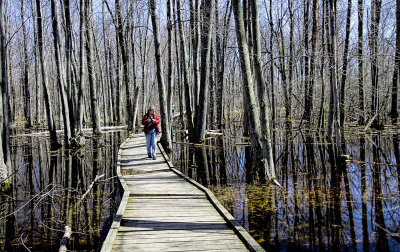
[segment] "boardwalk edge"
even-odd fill
[[[126,183],[121,174],[121,157],[123,148],[126,144],[126,143],[130,141],[133,136],[129,136],[120,146],[118,152],[116,170],[118,179],[121,187],[123,191],[123,195],[121,199],[121,201],[116,214],[114,217],[113,221],[106,238],[102,246],[101,252],[107,252],[111,251],[113,244],[114,241],[121,223],[122,217],[126,207],[130,193],[130,191]]]
[[[256,241],[240,224],[222,205],[210,190],[181,172],[175,169],[168,155],[165,151],[161,144],[158,141],[158,146],[162,155],[166,162],[168,166],[172,171],[186,180],[192,184],[205,193],[207,198],[218,212],[224,219],[243,243],[250,251],[254,251],[258,252],[265,251]]]

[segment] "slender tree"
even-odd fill
[[[244,85],[244,92],[246,100],[244,102],[246,105],[246,114],[248,114],[249,125],[252,125],[249,128],[252,146],[253,159],[257,160],[262,160],[263,169],[266,175],[270,175],[274,177],[267,177],[271,180],[276,178],[274,176],[273,165],[271,168],[270,163],[260,151],[264,147],[262,141],[262,135],[261,128],[259,107],[257,103],[254,91],[253,76],[251,68],[249,48],[247,42],[246,34],[241,5],[239,0],[232,0],[234,16],[235,16],[235,23],[240,60],[241,67]],[[253,169],[255,169],[254,165],[258,165],[253,161]],[[263,125],[264,127],[268,127],[268,125]],[[263,153],[265,156],[266,152]],[[270,171],[266,170],[270,169]]]
[[[329,6],[329,21],[328,44],[329,70],[330,70],[330,89],[331,93],[330,98],[328,127],[326,135],[328,139],[331,139],[334,132],[336,143],[336,149],[340,152],[341,148],[340,147],[341,140],[340,127],[339,102],[338,86],[337,71],[337,31],[336,27],[337,21],[337,0],[329,0],[328,4]]]
[[[159,21],[158,14],[156,9],[155,0],[149,0],[149,10],[151,15],[153,31],[155,51],[155,55],[158,87],[159,93],[159,97],[161,117],[162,134],[161,139],[161,143],[166,150],[171,151],[172,149],[172,144],[169,125],[167,107],[167,100],[163,76],[163,70],[161,58],[160,38],[159,29]]]
[[[28,35],[26,30],[25,9],[25,0],[21,0],[21,18],[23,37],[23,43],[24,65],[24,72],[23,76],[24,88],[25,103],[26,107],[25,109],[26,127],[29,128],[33,125],[31,113],[31,95],[29,81],[29,71],[30,63],[29,65],[28,46]]]
[[[56,0],[51,0],[52,29],[53,33],[53,39],[55,58],[57,74],[57,80],[62,108],[63,121],[64,125],[64,143],[68,146],[70,145],[71,135],[70,110],[67,98],[67,93],[65,89],[64,76],[64,71],[61,58],[60,45],[60,41],[58,23],[58,5]]]
[[[182,71],[184,90],[185,107],[185,111],[181,111],[181,113],[186,113],[187,128],[188,128],[189,133],[193,139],[194,129],[193,123],[192,106],[192,100],[190,94],[189,75],[189,71],[188,60],[189,60],[187,52],[185,35],[184,31],[184,27],[181,0],[177,0],[176,3],[178,24],[179,28],[179,35],[181,55],[180,54],[182,65]]]
[[[400,0],[396,0],[396,40],[395,59],[395,63],[392,82],[392,92],[391,109],[390,114],[392,121],[392,123],[397,123],[398,117],[399,117],[398,108],[398,83],[399,79],[400,63]]]
[[[213,30],[213,13],[212,13],[214,9],[213,4],[213,0],[203,0],[202,3],[200,12],[201,12],[202,21],[201,34],[201,70],[200,79],[201,87],[199,91],[199,99],[198,104],[196,108],[195,119],[196,124],[194,136],[192,140],[194,142],[198,142],[204,139],[205,135],[207,119],[207,106],[209,98],[210,80],[209,81],[210,63],[211,39],[211,34]]]
[[[340,123],[341,127],[344,127],[345,117],[345,112],[346,90],[346,83],[348,68],[348,55],[349,49],[350,35],[351,17],[352,5],[352,1],[348,0],[347,9],[346,26],[345,47],[344,45],[343,63],[342,65],[343,67],[341,79],[340,94]]]
[[[309,123],[310,123],[311,119],[311,115],[313,108],[313,95],[311,92],[310,84],[309,61],[309,41],[308,43],[309,37],[309,12],[310,0],[304,0],[304,56],[304,67],[305,81],[304,79],[305,85],[305,104],[304,102],[305,108],[303,118],[304,119]]]
[[[257,0],[250,0],[250,4],[253,15],[253,20],[252,24],[253,32],[253,56],[256,79],[257,84],[258,96],[260,107],[260,120],[262,132],[263,156],[265,160],[264,168],[265,176],[269,179],[275,179],[275,168],[273,155],[271,141],[270,123],[269,116],[269,110],[267,93],[266,86],[266,82],[264,76],[263,68],[263,64],[261,56],[261,37],[259,15],[258,5]]]
[[[358,121],[359,125],[364,125],[365,121],[365,108],[364,85],[364,57],[363,53],[364,41],[364,35],[363,31],[364,27],[364,5],[363,0],[358,0],[358,37],[357,50],[358,58],[357,56],[358,62],[358,79],[359,101],[359,119]]]
[[[3,131],[6,130],[6,121],[7,123],[6,114],[6,110],[5,112],[6,105],[2,95],[0,95],[0,180],[2,181],[7,178],[9,173],[9,169],[6,164],[6,149],[3,147],[8,144],[6,139],[4,136]],[[1,84],[0,86],[2,90],[5,88],[6,82],[5,84],[6,79],[4,79],[4,71],[6,71],[4,68],[4,63],[5,59],[4,58],[6,54],[4,50],[5,50],[4,42],[5,38],[3,37],[5,36],[4,17],[3,19],[4,12],[3,10],[4,4],[3,0],[0,0],[0,51],[0,62],[1,60],[0,69],[0,80]]]
[[[81,133],[83,128],[83,110],[84,94],[85,80],[86,68],[86,64],[85,57],[86,59],[85,34],[85,0],[80,0],[80,26],[79,33],[80,31],[79,42],[80,46],[79,55],[79,61],[80,63],[79,68],[79,72],[78,95],[77,110],[78,128],[78,133]]]
[[[200,90],[200,82],[201,84],[200,75],[200,67],[199,58],[200,50],[199,43],[200,45],[201,34],[200,30],[201,26],[199,20],[199,14],[198,10],[199,0],[189,0],[190,8],[190,27],[192,44],[192,49],[193,71],[193,94],[194,92],[193,100],[193,104],[195,108],[199,101],[198,97]],[[178,5],[181,6],[180,2]],[[180,10],[177,11],[180,12]],[[179,19],[179,13],[178,16]]]
[[[41,2],[40,0],[36,0],[37,25],[38,39],[38,48],[40,60],[41,70],[41,76],[42,80],[44,101],[46,109],[46,112],[48,127],[50,134],[50,141],[52,149],[61,147],[60,146],[57,139],[55,123],[53,117],[53,113],[48,91],[47,82],[47,77],[45,61],[44,57],[43,34],[43,24],[42,17]]]
[[[371,70],[372,92],[371,109],[373,122],[372,123],[372,127],[376,127],[378,123],[379,119],[375,116],[378,115],[379,105],[379,96],[378,89],[379,85],[378,73],[379,75],[378,56],[378,41],[380,20],[381,14],[381,10],[382,0],[372,0],[371,5],[371,20],[369,37],[369,41],[371,60]]]
[[[86,0],[84,9],[85,25],[86,28],[85,31],[86,38],[85,45],[88,74],[89,85],[91,100],[92,119],[93,127],[93,135],[101,135],[100,114],[98,100],[97,87],[95,67],[94,49],[93,28],[93,19],[92,0]]]
[[[119,47],[121,51],[122,66],[122,70],[123,82],[125,86],[126,98],[126,111],[127,115],[126,120],[128,127],[128,131],[132,131],[134,126],[133,123],[133,114],[132,107],[131,103],[132,103],[130,95],[130,82],[129,73],[128,66],[129,68],[128,52],[126,48],[126,42],[124,34],[123,24],[120,0],[115,0],[116,23],[116,27],[118,39]]]

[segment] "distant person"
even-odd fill
[[[175,106],[176,105],[172,104],[172,117],[174,117]]]
[[[156,160],[156,149],[157,135],[160,131],[159,127],[160,119],[155,113],[155,108],[154,106],[150,106],[147,113],[143,116],[142,121],[143,126],[144,124],[144,132],[146,135],[147,153],[149,158]]]

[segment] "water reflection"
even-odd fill
[[[68,250],[98,250],[107,233],[119,203],[119,191],[115,171],[115,166],[118,148],[126,133],[121,131],[106,132],[102,138],[94,138],[86,136],[84,148],[77,150],[62,149],[56,152],[50,151],[49,141],[46,137],[36,136],[21,136],[12,138],[13,170],[19,170],[12,178],[12,187],[9,191],[0,193],[0,250],[11,251],[23,251],[25,246],[34,251],[41,250],[45,251],[58,250],[65,226],[71,226],[73,233],[68,244]],[[97,183],[93,183],[96,177],[101,176]]]
[[[278,180],[282,188],[259,184],[246,178],[246,164],[250,163],[248,155],[248,139],[236,136],[211,136],[207,139],[206,146],[195,146],[188,144],[178,136],[177,141],[174,145],[174,165],[188,175],[212,189],[220,201],[241,223],[266,250],[290,250],[375,251],[400,251],[398,236],[400,232],[400,165],[399,136],[390,134],[370,135],[345,134],[340,149],[325,141],[325,138],[312,132],[292,130],[289,126],[287,130],[276,130],[275,155]],[[341,153],[347,153],[351,159],[344,157]]]

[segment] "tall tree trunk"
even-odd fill
[[[259,15],[258,5],[257,0],[250,0],[250,4],[252,8],[253,20],[252,24],[253,26],[253,48],[254,52],[253,55],[257,85],[259,104],[260,102],[260,120],[262,132],[262,142],[264,162],[264,176],[270,180],[275,179],[275,171],[274,160],[272,152],[271,137],[269,117],[268,97],[267,96],[266,83],[264,77],[263,69],[263,64],[261,56],[261,37]]]
[[[93,19],[92,0],[86,0],[85,3],[85,24],[86,30],[85,28],[86,42],[85,40],[86,53],[88,72],[90,90],[92,115],[93,133],[95,135],[101,135],[100,114],[98,100],[97,88],[96,73],[94,63],[95,59],[94,54],[94,44],[95,42],[93,38]]]
[[[174,84],[173,67],[173,39],[172,41],[173,33],[173,17],[172,19],[173,11],[171,1],[172,0],[167,0],[167,16],[168,24],[167,22],[168,38],[168,60],[167,75],[168,97],[167,95],[168,107],[168,115],[170,123],[170,127],[174,126],[173,125],[172,110]]]
[[[381,11],[382,0],[372,0],[371,5],[371,24],[369,38],[369,42],[371,58],[371,73],[372,89],[371,112],[371,117],[378,113],[379,107],[379,90],[378,92],[379,84],[378,86],[379,81],[378,79],[379,69],[377,60],[378,56],[378,40]],[[376,127],[379,120],[379,116],[377,116],[372,123],[372,127]]]
[[[289,79],[287,84],[288,86],[287,94],[285,94],[286,98],[285,97],[286,103],[286,119],[289,120],[292,118],[292,94],[293,82],[294,64],[295,66],[294,57],[294,21],[293,6],[293,2],[290,0],[288,0],[290,23],[289,54],[289,68],[288,79]],[[272,42],[272,38],[270,43],[271,43],[270,48],[272,54],[273,47]],[[271,76],[273,76],[273,69],[271,72]],[[272,10],[270,10],[270,15],[272,15]],[[273,63],[272,66],[270,67],[273,67]],[[286,85],[285,82],[284,85]]]
[[[326,47],[326,32],[328,31],[327,12],[327,3],[325,0],[323,3],[323,8],[322,13],[323,17],[322,22],[321,43],[322,48],[321,57],[321,65],[320,69],[321,83],[321,99],[319,111],[318,127],[318,131],[322,128],[324,127],[325,119],[325,111],[324,107],[325,99],[325,75],[324,77],[325,69]]]
[[[31,10],[32,15],[33,19],[33,23],[34,43],[33,52],[35,60],[35,83],[36,99],[35,116],[35,122],[38,126],[41,122],[41,110],[42,110],[40,97],[42,97],[41,93],[40,84],[40,76],[39,72],[40,64],[38,53],[38,44],[37,27],[37,23],[35,22],[36,18],[36,12],[34,9],[35,3],[34,5],[34,0],[30,0]]]
[[[390,114],[392,121],[392,123],[397,123],[398,117],[399,117],[398,108],[398,83],[399,79],[400,63],[400,0],[396,0],[396,40],[395,59],[395,63],[392,82],[392,92],[391,109]]]
[[[64,144],[69,147],[70,143],[71,133],[70,115],[69,110],[70,110],[67,98],[64,82],[64,74],[63,76],[64,70],[62,64],[60,49],[60,41],[58,25],[58,9],[57,0],[51,0],[52,27],[53,35],[54,49],[57,74],[57,81],[59,89],[60,97],[62,108],[63,121],[64,129]]]
[[[211,37],[212,28],[214,23],[213,18],[213,0],[203,0],[200,11],[202,20],[201,21],[202,25],[201,30],[201,71],[200,78],[201,88],[199,92],[199,99],[198,104],[196,108],[195,119],[196,124],[194,138],[193,136],[192,142],[198,142],[202,141],[205,137],[206,126],[207,120],[207,106],[209,98],[209,90],[210,82],[209,78],[210,64]]]
[[[253,78],[251,69],[249,49],[247,42],[246,34],[241,5],[239,0],[232,0],[234,14],[235,18],[237,39],[238,43],[240,60],[244,85],[245,102],[247,109],[246,113],[248,117],[248,124],[252,127],[249,127],[250,135],[251,137],[253,162],[252,169],[255,169],[257,165],[256,161],[261,159],[263,167],[267,171],[269,162],[261,155],[260,151],[263,147],[262,140],[261,126],[259,118],[260,118],[259,107],[256,101],[254,90]]]
[[[177,0],[177,7],[176,5],[178,17],[179,34],[181,54],[181,59],[183,67],[182,66],[184,88],[185,110],[180,113],[186,113],[188,131],[189,131],[190,138],[193,138],[194,132],[193,120],[192,109],[192,103],[190,95],[189,75],[188,62],[189,59],[187,55],[186,41],[184,31],[184,27],[182,11],[182,7],[181,0]]]
[[[149,8],[151,15],[153,30],[155,53],[156,66],[158,86],[159,92],[159,97],[161,117],[161,124],[162,132],[161,143],[166,150],[171,151],[172,149],[172,144],[169,125],[168,119],[167,104],[167,100],[163,76],[163,70],[161,58],[160,38],[159,29],[159,21],[158,14],[156,9],[155,0],[149,0]]]
[[[345,101],[346,95],[345,91],[346,87],[346,80],[347,76],[348,60],[349,43],[350,35],[351,17],[352,1],[348,0],[347,14],[346,21],[346,32],[345,43],[343,59],[343,70],[341,79],[340,104],[340,125],[343,129],[344,126],[345,118]]]
[[[317,53],[317,43],[319,19],[318,16],[319,8],[319,1],[317,0],[313,0],[313,4],[312,23],[312,33],[311,58],[309,88],[309,100],[311,109],[313,109],[313,99],[314,87],[317,77],[316,71]]]
[[[358,43],[357,48],[358,54],[357,52],[358,58],[357,56],[358,62],[358,78],[359,100],[359,117],[358,124],[360,125],[364,125],[365,123],[365,110],[364,83],[364,60],[363,56],[364,36],[363,32],[364,26],[364,21],[363,23],[364,16],[364,12],[363,1],[365,0],[358,0]]]
[[[0,95],[0,180],[2,183],[4,179],[6,179],[10,172],[6,164],[6,148],[3,147],[8,144],[7,140],[4,136],[3,131],[8,129],[6,124],[7,120],[7,114],[4,108],[7,108],[6,101],[4,100],[2,95]],[[1,48],[0,56],[1,58],[0,71],[1,89],[4,89],[6,85],[4,75],[7,70],[3,67],[6,66],[4,57],[7,55],[5,51],[5,30],[3,13],[3,0],[0,0],[0,45],[1,43],[0,50]]]
[[[43,89],[43,93],[46,110],[47,122],[50,135],[50,141],[52,149],[59,148],[60,146],[57,140],[56,130],[55,123],[53,118],[53,114],[52,107],[50,101],[48,89],[47,84],[47,75],[45,67],[44,53],[43,38],[43,29],[42,12],[41,7],[40,0],[36,0],[37,25],[38,33],[38,47],[40,60],[42,80]]]
[[[80,61],[79,72],[78,96],[77,111],[78,117],[77,115],[78,121],[78,133],[82,133],[83,127],[83,114],[84,98],[85,82],[86,60],[85,62],[86,53],[85,40],[86,42],[85,35],[85,0],[80,0],[80,27],[79,31],[80,33],[79,37],[80,41],[79,60]]]
[[[217,27],[216,28],[217,32],[216,37],[216,54],[217,74],[216,97],[216,112],[218,116],[217,121],[217,128],[222,130],[224,118],[224,99],[225,71],[226,68],[225,63],[225,57],[227,45],[230,20],[231,20],[232,6],[229,1],[226,7],[224,18],[224,22],[222,30],[220,24],[219,15],[218,0],[216,0],[215,7],[215,11],[216,19],[215,17]]]
[[[126,107],[128,131],[133,131],[133,126],[132,109],[130,93],[130,84],[129,73],[128,66],[129,68],[128,52],[126,49],[126,42],[124,38],[124,33],[122,16],[120,0],[115,0],[116,23],[116,27],[118,39],[119,46],[121,50],[121,55],[123,67],[122,68],[123,81],[125,86],[126,94]]]
[[[336,146],[336,150],[340,151],[341,142],[340,127],[339,104],[338,91],[337,68],[337,31],[336,27],[337,19],[336,15],[337,11],[337,0],[329,0],[329,23],[328,46],[329,65],[330,73],[330,81],[331,91],[330,100],[329,119],[327,133],[327,138],[331,139],[334,132],[335,134]]]
[[[25,0],[21,0],[21,20],[22,24],[23,40],[24,65],[24,70],[23,79],[24,84],[25,112],[26,125],[24,125],[28,128],[32,127],[31,104],[31,95],[29,83],[29,68],[30,62],[29,64],[28,49],[28,35],[26,29],[25,12],[25,8],[24,6]]]
[[[69,120],[71,132],[71,136],[74,137],[75,133],[75,121],[77,117],[76,112],[77,111],[76,106],[76,88],[73,83],[73,77],[72,72],[73,74],[72,64],[73,52],[72,39],[73,41],[72,32],[72,26],[70,8],[71,8],[70,4],[70,0],[62,0],[64,12],[63,18],[64,16],[65,38],[65,50],[66,74],[65,78],[67,94],[67,98],[69,109]]]
[[[305,53],[304,60],[304,65],[305,87],[305,104],[304,102],[305,108],[303,118],[304,119],[309,123],[311,122],[311,115],[313,108],[313,94],[311,93],[310,82],[309,61],[309,10],[310,0],[304,0],[304,55]]]
[[[190,26],[192,43],[193,67],[193,88],[194,93],[193,98],[193,106],[196,107],[199,102],[199,94],[201,82],[200,80],[199,57],[199,45],[201,37],[199,17],[198,8],[198,0],[190,0]],[[182,6],[179,3],[178,6]]]

